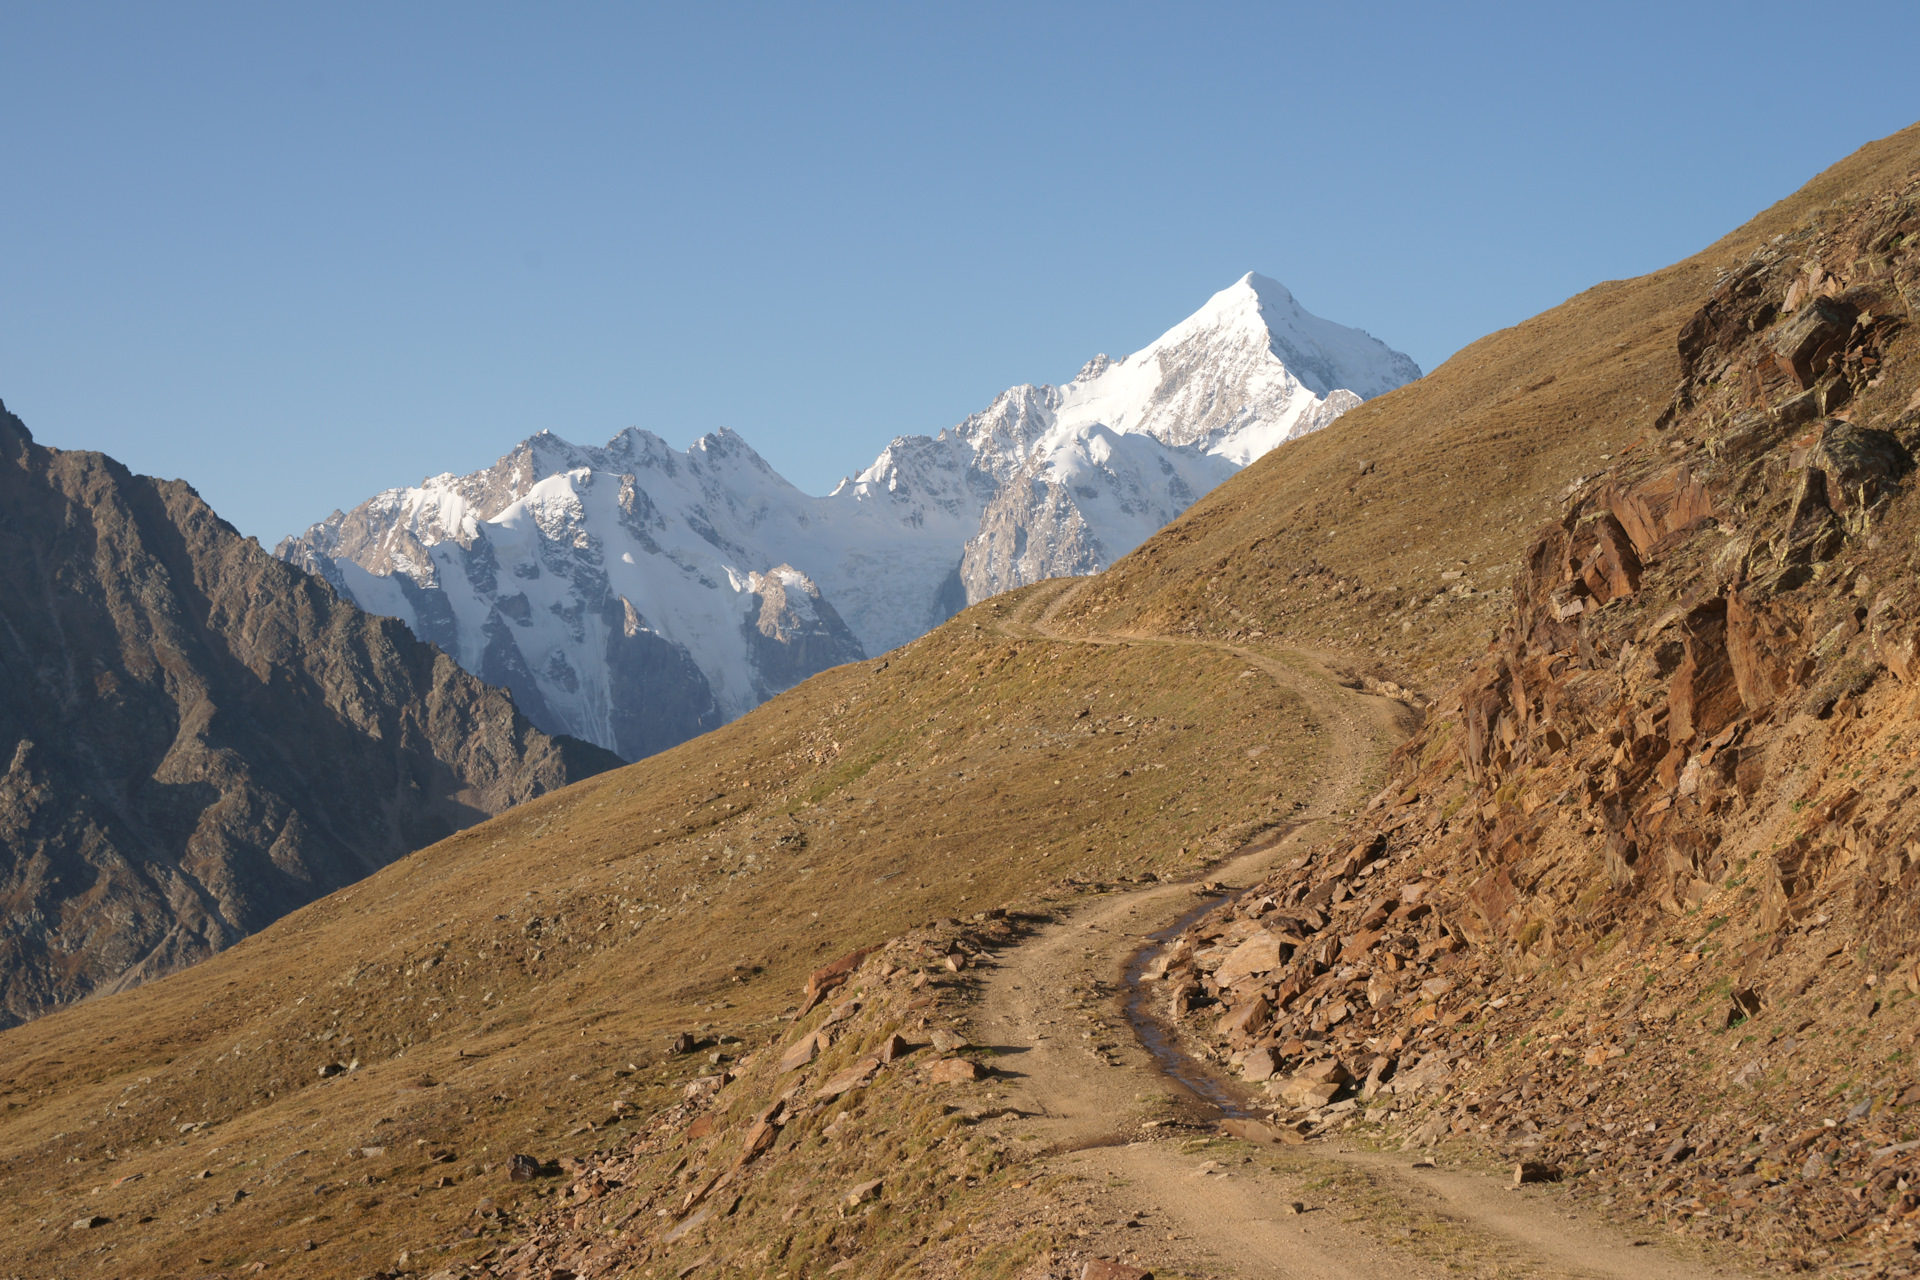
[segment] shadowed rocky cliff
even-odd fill
[[[619,764],[608,751],[534,730],[505,693],[483,683],[394,621],[362,613],[316,578],[277,560],[221,520],[186,483],[137,476],[104,455],[44,448],[0,405],[0,909],[0,1026],[100,990],[121,988],[196,961],[306,903],[507,806]]]

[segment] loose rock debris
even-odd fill
[[[1563,518],[1541,529],[1514,583],[1511,614],[1487,651],[1395,756],[1390,783],[1337,839],[1222,905],[1174,940],[1148,970],[1193,1045],[1266,1095],[1275,1119],[1311,1135],[1375,1125],[1413,1149],[1454,1141],[1514,1160],[1516,1183],[1563,1178],[1573,1195],[1740,1247],[1757,1261],[1794,1269],[1847,1261],[1853,1275],[1920,1272],[1920,1021],[1920,711],[1920,499],[1914,496],[1920,386],[1920,183],[1896,195],[1834,207],[1809,229],[1779,238],[1726,278],[1677,339],[1684,376],[1653,430],[1598,475],[1571,486]]]

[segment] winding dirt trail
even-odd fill
[[[1035,1207],[1074,1228],[1086,1253],[1189,1273],[1258,1277],[1456,1276],[1460,1273],[1669,1279],[1736,1273],[1638,1241],[1618,1229],[1573,1215],[1556,1189],[1507,1187],[1504,1180],[1463,1167],[1413,1170],[1411,1157],[1357,1150],[1331,1140],[1284,1148],[1256,1148],[1213,1135],[1220,1108],[1201,1093],[1231,1101],[1234,1088],[1163,1045],[1158,1059],[1142,1045],[1123,1017],[1128,963],[1164,931],[1217,902],[1190,885],[1164,884],[1098,897],[1005,955],[988,976],[973,1038],[1002,1052],[1006,1117],[988,1122],[1017,1146],[1042,1153],[1039,1176],[1076,1175],[1053,1205]],[[1298,855],[1378,786],[1385,755],[1406,733],[1409,708],[1354,691],[1303,654],[1282,658],[1219,643],[1151,637],[1062,635],[1051,624],[1078,584],[1028,598],[1001,626],[1010,633],[1098,644],[1198,644],[1232,653],[1295,692],[1327,730],[1326,757],[1311,800],[1293,827],[1250,845],[1209,874],[1222,885],[1242,886]]]

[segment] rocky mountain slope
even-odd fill
[[[1223,1062],[1273,1095],[1281,1121],[1309,1132],[1371,1120],[1427,1145],[1456,1136],[1491,1145],[1532,1171],[1680,1231],[1738,1243],[1760,1261],[1798,1270],[1845,1253],[1870,1274],[1909,1274],[1920,1244],[1920,1082],[1910,1058],[1920,1034],[1915,916],[1920,708],[1920,491],[1920,183],[1909,130],[1906,180],[1852,193],[1733,264],[1675,336],[1681,377],[1658,417],[1599,474],[1579,482],[1521,559],[1496,640],[1437,705],[1364,817],[1286,873],[1254,887],[1186,933],[1162,963],[1171,1005]]]
[[[132,475],[106,456],[39,447],[19,419],[0,408],[0,816],[0,1023],[13,1023],[97,991],[121,989],[206,957],[294,909],[461,828],[618,762],[588,743],[552,739],[527,723],[508,700],[390,621],[369,616],[227,527],[185,484]]]
[[[1312,673],[1315,647],[1377,689],[1398,652],[1438,699],[1373,809],[1293,833],[1318,851],[1207,922],[1168,971],[1222,1065],[1265,1048],[1284,1083],[1335,1058],[1355,1078],[1273,1118],[1352,1140],[1448,1139],[1443,1158],[1512,1154],[1549,1167],[1600,1216],[1651,1204],[1707,1234],[1744,1229],[1784,1267],[1881,1262],[1900,1232],[1840,1230],[1905,1200],[1907,1022],[1847,893],[1903,891],[1878,827],[1909,783],[1898,674],[1830,683],[1878,642],[1830,610],[1868,609],[1912,546],[1906,491],[1837,496],[1794,460],[1847,453],[1829,350],[1807,421],[1771,417],[1805,392],[1763,372],[1764,409],[1735,409],[1733,388],[1794,323],[1715,298],[1777,235],[1800,260],[1763,265],[1764,299],[1781,309],[1813,256],[1845,285],[1902,286],[1906,245],[1854,234],[1920,171],[1920,128],[1868,147],[1694,260],[1587,293],[1292,446],[1298,480],[1257,462],[1098,579],[1033,587],[973,607],[893,655],[826,671],[714,733],[476,826],[307,908],[188,972],[0,1033],[0,1163],[24,1194],[0,1199],[0,1272],[105,1266],[122,1274],[555,1274],[881,1274],[908,1259],[934,1275],[1054,1275],[1091,1237],[1145,1237],[1136,1201],[1089,1221],[1104,1180],[1037,1173],[1002,1091],[1032,1060],[953,1043],[982,967],[1018,968],[1025,921],[1159,877],[1192,877],[1231,848],[1290,828],[1342,739],[1315,703],[1265,669]],[[1901,435],[1912,336],[1886,300],[1856,312],[1839,349],[1855,429]],[[1696,574],[1733,567],[1790,677],[1761,719],[1715,665],[1714,593],[1687,599]],[[1070,994],[1048,1031],[1106,1071],[1126,1030],[1118,969]],[[1757,851],[1721,878],[1707,836],[1745,851],[1813,833],[1782,888],[1778,955],[1715,947],[1762,916],[1767,870]],[[1144,1103],[1113,1118],[1129,1140],[1207,1152],[1200,1189],[1269,1152],[1170,1125]],[[1243,1002],[1224,960],[1261,932],[1286,971],[1239,962],[1298,1045],[1226,1043]],[[1382,1250],[1411,1251],[1451,1229],[1426,1203]],[[1779,1110],[1745,1171],[1743,1088]],[[1471,488],[1415,466],[1438,439],[1477,470]],[[1678,537],[1646,544],[1632,592],[1609,585],[1640,524]],[[1684,355],[1676,338],[1703,306],[1731,321],[1706,347]],[[1429,525],[1468,541],[1472,575],[1451,579]],[[1211,1269],[1204,1237],[1155,1241],[1189,1273]],[[1798,561],[1788,516],[1813,535],[1796,586],[1776,577]],[[1699,477],[1715,519],[1686,527]],[[1758,452],[1714,449],[1759,422]]]
[[[1413,363],[1362,332],[1309,316],[1279,284],[1250,274],[1142,351],[1117,362],[1100,355],[1066,386],[1017,386],[949,432],[895,439],[875,462],[822,499],[801,494],[731,431],[709,435],[681,454],[650,433],[631,428],[600,448],[576,446],[542,432],[485,471],[386,492],[283,543],[276,554],[323,576],[366,609],[400,619],[487,681],[509,687],[534,723],[640,758],[729,720],[821,669],[900,646],[965,606],[1026,582],[1103,570],[1252,458],[1420,375]]]

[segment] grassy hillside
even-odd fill
[[[1560,494],[1650,431],[1680,378],[1674,336],[1743,253],[1824,204],[1913,171],[1920,130],[1871,146],[1703,255],[1645,279],[1602,286],[1529,323],[1485,339],[1433,374],[1252,467],[1106,575],[1071,594],[1051,583],[977,607],[888,657],[826,673],[715,734],[509,812],[330,897],[187,973],[1,1034],[0,1272],[124,1275],[231,1273],[257,1262],[307,1276],[419,1273],[497,1247],[494,1212],[547,1196],[544,1182],[510,1182],[507,1158],[617,1149],[684,1100],[688,1080],[784,1041],[805,975],[848,950],[1007,903],[1035,907],[1123,878],[1189,873],[1249,837],[1292,819],[1328,763],[1328,702],[1309,671],[1289,681],[1221,646],[1075,643],[1034,629],[1056,603],[1054,624],[1091,638],[1104,631],[1322,649],[1372,673],[1445,687],[1511,607],[1506,583],[1540,522],[1561,513]],[[824,1237],[793,1228],[787,1269],[824,1271]],[[584,1235],[614,1229],[583,1204],[568,1228]],[[669,1036],[686,1031],[707,1042],[695,1052],[669,1053]],[[472,1230],[465,1253],[437,1248]]]
[[[598,1146],[617,1099],[643,1117],[674,1099],[685,1080],[781,1031],[805,976],[825,960],[923,923],[1126,877],[1187,872],[1292,812],[1321,767],[1320,729],[1303,701],[1231,655],[1201,648],[1095,647],[1002,630],[1001,619],[1060,590],[1052,583],[972,610],[888,658],[833,670],[711,736],[509,812],[339,892],[178,977],[79,1006],[6,1033],[0,1078],[7,1119],[0,1133],[0,1273],[34,1274],[42,1255],[97,1259],[101,1275],[154,1275],[298,1257],[299,1274],[357,1276],[393,1265],[397,1250],[444,1235],[484,1196],[513,1199],[504,1161],[518,1150],[549,1159]],[[668,1055],[669,1036],[685,1031],[718,1043],[695,1055]],[[113,1221],[78,1231],[71,1224],[96,1214]]]

